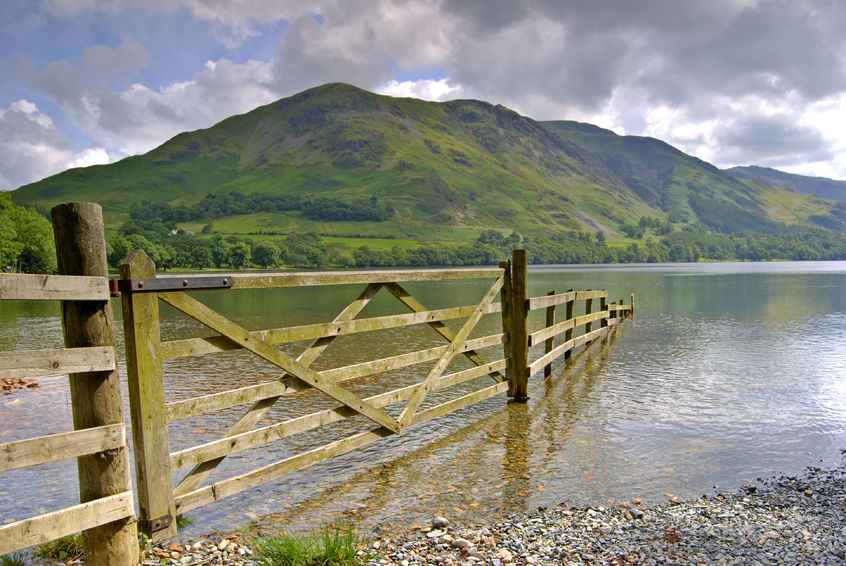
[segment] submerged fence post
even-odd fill
[[[630,318],[634,319],[635,311],[635,294],[631,292],[630,297],[630,303],[631,307],[630,312]]]
[[[58,273],[64,275],[108,277],[107,256],[102,210],[97,203],[68,203],[55,206],[51,212],[57,257]],[[116,370],[70,374],[70,390],[74,430],[123,423],[119,373]],[[80,497],[82,503],[125,492],[131,490],[127,448],[123,446],[92,455],[79,457],[77,461]],[[114,346],[113,318],[110,303],[106,301],[62,301],[62,316],[65,346],[69,348],[81,347]],[[129,566],[138,563],[137,525],[134,518],[127,518],[84,531],[83,538],[87,564],[94,566],[122,565]]]
[[[509,379],[509,395],[517,402],[525,402],[528,398],[527,394],[529,373],[528,359],[527,296],[527,274],[528,268],[527,253],[525,249],[516,249],[512,251],[511,273],[512,277],[511,288],[511,335],[512,375]]]
[[[566,302],[565,313],[565,320],[572,320],[574,316],[574,309],[575,299],[572,299]],[[574,332],[572,327],[565,331],[564,341],[569,342],[573,337]],[[564,355],[565,360],[570,359],[572,356],[573,348],[571,347]],[[572,292],[575,290],[571,288],[567,292]]]
[[[143,532],[155,542],[176,535],[175,505],[172,490],[168,434],[168,425],[160,348],[159,306],[157,292],[132,292],[125,286],[122,293],[123,319],[136,470],[140,525]],[[155,263],[142,251],[132,251],[120,266],[121,280],[154,278],[156,273]]]
[[[503,350],[506,363],[506,376],[508,383],[508,398],[513,397],[514,370],[513,345],[513,326],[512,322],[513,310],[512,302],[513,298],[512,287],[512,279],[511,260],[500,262],[499,267],[504,270],[503,279],[503,285],[500,292],[501,302],[501,316],[503,336]]]
[[[546,308],[546,320],[545,322],[547,329],[555,324],[555,314],[556,308],[554,304]],[[554,335],[545,341],[545,354],[549,354],[552,350],[554,346]],[[550,377],[552,373],[552,365],[551,363],[544,366],[544,377]],[[554,295],[556,294],[555,290],[551,290],[546,295]]]

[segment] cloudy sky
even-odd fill
[[[593,122],[621,133],[656,136],[719,166],[758,163],[794,172],[846,178],[846,1],[717,0],[681,2],[674,0],[333,0],[2,0],[0,10],[0,188],[9,189],[70,167],[108,162],[151,149],[181,131],[210,126],[225,117],[326,82],[342,81],[387,94],[433,99],[478,98],[503,104],[538,119],[575,119]]]

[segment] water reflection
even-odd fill
[[[533,378],[528,405],[506,404],[498,397],[418,428],[192,513],[192,533],[244,524],[264,514],[291,528],[307,528],[326,521],[345,519],[371,527],[387,521],[422,522],[434,511],[471,523],[496,514],[567,500],[574,503],[698,494],[716,485],[728,487],[774,472],[795,472],[822,459],[834,463],[846,437],[846,268],[839,262],[814,263],[533,268],[529,281],[532,296],[574,288],[609,288],[611,300],[637,293],[638,318],[608,340],[556,367],[554,380]],[[338,288],[197,293],[211,307],[252,329],[327,321],[361,291],[355,286]],[[169,401],[257,383],[278,377],[278,369],[245,352],[234,352],[168,361],[165,378]],[[0,484],[0,522],[74,503],[77,496],[72,461],[3,474]],[[44,379],[40,390],[0,396],[0,442],[71,428],[67,378]],[[322,369],[444,344],[442,338],[426,326],[339,338],[314,365]],[[1,303],[0,308],[0,349],[37,349],[62,345],[57,308],[45,303]],[[212,479],[221,479],[368,428],[366,419],[355,418],[228,457]],[[220,437],[248,408],[236,407],[171,425],[172,451]],[[412,293],[431,309],[473,303],[486,291],[487,281],[408,285]],[[358,380],[349,387],[364,396],[419,381],[433,365],[428,363]],[[260,424],[265,425],[336,404],[319,393],[279,400]],[[163,307],[163,336],[168,339],[211,334],[206,328]],[[406,312],[386,293],[378,295],[361,316]],[[440,403],[486,383],[482,380],[432,394],[424,406]],[[498,316],[485,316],[474,336],[500,331]],[[536,328],[543,323],[544,311],[536,311],[529,320]],[[283,349],[295,356],[306,344],[289,344]],[[491,360],[499,357],[489,350],[481,352]],[[451,370],[470,366],[462,359]]]

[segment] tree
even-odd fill
[[[52,228],[48,220],[33,209],[14,205],[9,194],[0,194],[0,270],[10,269],[36,273],[47,273],[55,271],[56,267],[55,251]]]
[[[277,247],[267,242],[259,242],[254,244],[252,250],[252,258],[253,262],[262,267],[266,268],[274,266],[279,263],[279,251]]]
[[[239,241],[231,247],[230,263],[233,268],[240,269],[250,266],[251,258],[251,249],[248,243],[241,241]]]

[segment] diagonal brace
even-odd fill
[[[224,437],[240,434],[252,430],[267,412],[281,398],[277,396],[261,400],[253,404],[247,412],[225,433]],[[176,487],[174,491],[177,496],[192,491],[200,486],[210,473],[218,467],[225,457],[220,457],[201,463],[193,467],[183,478]],[[382,287],[379,283],[368,284],[361,293],[334,318],[332,322],[339,322],[352,320],[360,314]],[[337,336],[317,338],[295,359],[305,366],[310,366]],[[280,381],[291,383],[295,387],[302,384],[286,375],[281,376]]]
[[[429,310],[401,285],[397,283],[389,283],[384,286],[390,293],[413,312],[424,312]],[[448,341],[453,341],[455,337],[455,332],[447,325],[441,321],[432,321],[427,323],[429,326]],[[479,353],[474,350],[469,350],[462,353],[476,366],[481,366],[488,363]],[[505,377],[499,371],[488,374],[497,382],[505,381]]]
[[[447,350],[436,363],[427,376],[417,387],[399,418],[399,423],[402,428],[409,426],[412,422],[417,409],[428,393],[432,389],[455,356],[463,346],[465,342],[500,290],[504,282],[504,276],[500,275],[487,292],[472,314],[465,322],[461,329],[455,335]]]
[[[384,411],[371,405],[352,393],[328,380],[317,372],[291,358],[266,341],[251,336],[248,330],[229,320],[187,294],[180,292],[159,295],[160,299],[210,328],[216,331],[267,361],[277,366],[296,378],[325,393],[341,403],[360,413],[393,432],[398,432],[399,428],[398,423]]]

